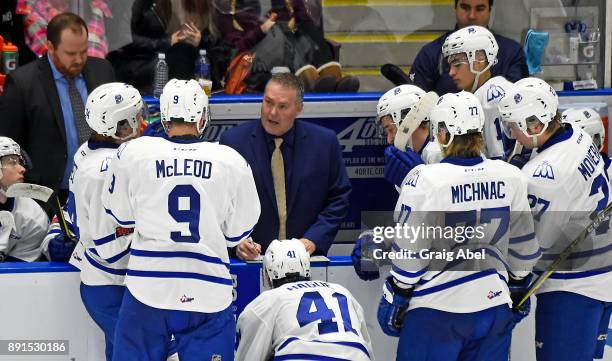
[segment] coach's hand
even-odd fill
[[[262,248],[260,244],[253,242],[251,238],[247,238],[237,245],[236,250],[236,254],[240,259],[244,261],[248,261],[255,260],[260,254]]]
[[[383,295],[380,301],[377,316],[379,324],[384,333],[393,337],[399,337],[406,311],[408,307],[413,288],[403,290],[396,285],[393,276],[389,276],[383,286]]]
[[[316,247],[315,243],[310,240],[306,238],[301,238],[300,240],[304,245],[307,252],[311,255],[315,252],[316,248]]]

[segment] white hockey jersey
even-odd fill
[[[591,215],[599,212],[610,203],[610,184],[601,155],[589,136],[583,130],[566,125],[565,132],[556,134],[533,154],[531,160],[521,169],[529,179],[529,199],[535,222],[536,235],[544,251],[542,258],[535,268],[540,271],[545,270],[550,264],[585,228],[591,221]],[[568,261],[562,264],[558,272],[553,273],[537,292],[540,293],[564,290],[607,302],[612,301],[612,249],[611,234],[608,230],[609,221],[581,242],[573,252]]]
[[[229,270],[228,246],[233,247],[250,234],[259,217],[260,205],[250,166],[237,152],[229,147],[193,139],[167,139],[155,137],[142,137],[123,144],[112,161],[106,178],[102,200],[108,214],[113,218],[115,226],[134,228],[125,283],[132,295],[143,303],[156,308],[210,313],[222,311],[232,303],[232,280]],[[129,240],[119,238],[95,245],[97,251],[104,260],[116,256],[129,247]],[[114,228],[94,232],[94,237],[99,240],[113,233]]]
[[[485,121],[483,131],[483,135],[485,142],[485,154],[488,159],[503,159],[505,155],[503,140],[503,134],[501,126],[501,118],[497,105],[500,99],[505,95],[506,91],[513,84],[501,76],[497,76],[490,79],[477,89],[474,94],[479,99],[484,111],[485,117]]]
[[[511,304],[507,284],[508,272],[519,278],[527,275],[541,254],[534,232],[533,223],[527,198],[527,181],[519,169],[500,160],[489,160],[479,157],[468,159],[446,158],[439,164],[421,165],[412,170],[404,182],[395,211],[398,226],[393,249],[396,258],[393,262],[391,273],[398,281],[415,287],[408,309],[423,307],[458,313],[476,312],[503,304]]]
[[[117,151],[118,145],[113,143],[90,141],[82,145],[75,154],[73,168],[69,182],[69,198],[66,206],[70,221],[79,241],[69,262],[81,270],[80,276],[83,283],[90,286],[105,285],[123,285],[129,256],[129,248],[107,260],[99,256],[94,246],[106,242],[115,240],[117,234],[122,234],[121,230],[111,232],[107,237],[96,239],[92,233],[97,229],[105,229],[114,230],[115,226],[112,219],[106,212],[101,199],[104,189],[104,181],[111,162]],[[131,237],[130,234],[122,237]]]
[[[247,361],[266,361],[273,357],[284,360],[313,360],[324,359],[362,361],[372,360],[373,356],[370,338],[367,330],[362,308],[349,291],[340,285],[322,281],[304,281],[285,284],[275,289],[263,292],[244,309],[237,322],[239,341],[236,360]]]
[[[2,224],[0,234],[0,251],[10,258],[5,261],[11,261],[11,257],[15,261],[21,261],[32,262],[38,260],[41,254],[43,248],[42,243],[47,231],[49,221],[47,216],[38,204],[32,199],[20,197],[8,198],[6,203],[0,206],[0,210],[10,212],[13,220],[14,228],[9,225]]]

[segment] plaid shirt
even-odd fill
[[[36,55],[40,57],[47,52],[46,37],[46,29],[48,22],[55,16],[63,12],[67,11],[67,4],[62,4],[61,8],[55,6],[46,0],[18,0],[16,13],[24,15],[25,40],[27,44]],[[104,17],[112,17],[112,13],[107,4],[106,0],[94,0],[89,2],[91,9],[91,15],[87,22],[89,35],[88,55],[97,57],[104,58],[108,52],[108,44],[105,32],[105,28]]]

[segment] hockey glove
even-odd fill
[[[61,232],[49,241],[48,248],[49,252],[50,260],[56,262],[67,262],[70,258],[73,251],[77,243],[70,239],[67,239]]]
[[[393,146],[388,146],[385,150],[385,158],[386,162],[384,172],[384,178],[396,186],[401,187],[403,181],[407,174],[415,167],[423,163],[423,161],[419,155],[409,148],[404,152]]]
[[[359,239],[356,240],[354,248],[351,254],[351,259],[355,270],[357,274],[362,280],[367,281],[378,279],[380,276],[378,266],[369,255],[370,252],[363,252],[369,247],[374,247],[379,246],[373,242],[373,237],[372,232],[368,231],[360,234]]]
[[[380,301],[377,316],[379,324],[383,332],[388,335],[394,337],[399,337],[403,323],[403,320],[408,307],[410,298],[412,294],[413,289],[400,289],[395,283],[393,276],[389,276],[383,286],[383,295]]]
[[[513,307],[512,309],[514,316],[514,321],[516,325],[529,314],[530,310],[530,302],[529,298],[521,307],[516,307],[527,291],[529,285],[531,282],[532,276],[530,273],[529,275],[519,280],[514,279],[510,278],[508,285],[510,292],[510,296],[513,303]]]

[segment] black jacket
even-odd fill
[[[64,120],[59,97],[47,56],[43,56],[35,61],[17,69],[8,75],[6,79],[4,95],[0,97],[0,135],[10,137],[22,146],[27,152],[32,160],[33,168],[26,173],[25,181],[57,189],[62,180],[68,156]],[[114,72],[109,62],[103,59],[89,57],[82,73],[89,93],[99,85],[114,81]]]

